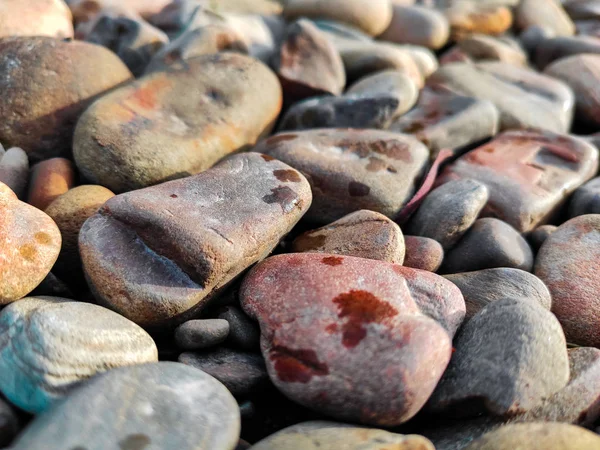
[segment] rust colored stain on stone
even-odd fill
[[[332,323],[325,328],[325,330],[328,334],[332,334],[337,332],[338,330],[338,326],[336,323]]]
[[[283,169],[279,170],[275,170],[273,173],[278,180],[282,182],[300,182],[301,178],[298,172],[294,170],[290,169]]]
[[[52,242],[52,238],[47,233],[43,232],[36,232],[34,236],[35,240],[39,243],[43,245],[47,245],[51,243]]]
[[[337,266],[342,264],[343,262],[343,258],[334,256],[327,256],[329,257],[325,257],[322,259],[322,263],[331,266]]]
[[[343,333],[342,338],[342,344],[348,348],[354,348],[363,340],[367,332],[365,325],[369,323],[381,323],[390,318],[397,315],[398,311],[388,303],[381,300],[371,293],[367,291],[359,290],[352,290],[348,292],[339,295],[332,301],[338,306],[339,310],[338,315],[340,319],[347,319],[342,329]]]
[[[361,197],[369,195],[370,191],[370,187],[362,183],[353,181],[349,183],[348,189],[350,196],[355,197]]]
[[[282,382],[295,383],[307,383],[315,376],[324,376],[329,374],[329,369],[327,365],[319,361],[318,357],[313,350],[303,349],[291,349],[281,346],[276,346],[271,349],[270,354],[270,359],[274,364],[274,368]]]
[[[268,162],[275,160],[276,159],[270,156],[265,154],[261,154],[262,159]]]
[[[284,213],[290,213],[297,204],[298,206],[299,198],[296,192],[286,186],[279,186],[276,188],[271,189],[272,194],[264,196],[262,199],[265,203],[271,204],[275,203],[279,203]]]
[[[34,245],[30,244],[25,244],[19,248],[19,252],[24,259],[28,261],[33,261],[35,258],[37,251]]]
[[[383,170],[387,168],[387,166],[386,162],[376,157],[369,157],[369,162],[366,168],[367,171],[373,172],[377,172]]]
[[[136,103],[143,108],[148,109],[155,109],[157,106],[157,94],[162,89],[170,85],[169,81],[163,78],[157,78],[148,82],[147,82],[141,87],[136,89],[128,99]]]
[[[297,138],[297,134],[280,134],[282,135],[277,135],[269,138],[267,139],[266,144],[271,145],[275,145],[279,143],[293,140]]]

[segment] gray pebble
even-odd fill
[[[175,341],[180,348],[188,350],[193,350],[206,348],[215,346],[225,341],[229,333],[230,328],[229,324],[226,320],[218,319],[207,319],[205,320],[192,320],[185,322],[176,328],[175,333]]]
[[[229,332],[227,343],[233,346],[245,350],[259,350],[260,333],[257,324],[253,321],[237,306],[230,305],[222,308],[219,313],[218,317],[228,322]]]

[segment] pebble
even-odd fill
[[[237,351],[225,348],[219,348],[212,351],[200,353],[183,353],[178,357],[179,362],[197,369],[213,377],[221,383],[235,396],[244,396],[261,391],[270,384],[263,358],[258,354]]]
[[[444,277],[453,283],[460,289],[466,303],[466,319],[470,319],[488,304],[507,298],[521,300],[528,300],[536,302],[547,310],[551,309],[552,300],[549,290],[539,278],[523,270],[512,268],[492,268],[471,272],[467,272],[445,275]]]
[[[267,256],[309,208],[311,201],[310,185],[302,175],[285,164],[258,153],[244,153],[228,158],[213,168],[201,174],[116,196],[108,201],[96,214],[87,220],[80,232],[79,247],[86,276],[98,301],[141,325],[158,327],[182,322],[199,312],[223,288],[251,265]]]
[[[396,216],[415,191],[416,184],[422,173],[429,158],[428,149],[413,137],[401,134],[375,130],[320,129],[275,135],[263,141],[254,150],[278,159],[301,171],[308,179],[314,194],[312,206],[305,218],[313,223],[328,224],[350,213],[363,209],[375,211],[392,218]]]
[[[489,303],[465,324],[454,343],[456,350],[448,367],[429,402],[429,408],[434,411],[445,411],[455,417],[476,415],[483,413],[508,417],[523,413],[566,386],[569,378],[569,365],[565,338],[559,323],[551,313],[535,302],[507,298]]]
[[[72,38],[74,34],[71,12],[63,0],[3,0],[0,5],[0,37],[15,36],[47,36],[57,38]]]
[[[555,36],[572,36],[575,32],[575,26],[572,20],[562,6],[561,3],[554,0],[521,0],[515,11],[515,24],[517,28],[522,30],[532,26],[538,26],[547,28],[551,30]]]
[[[527,236],[527,239],[533,251],[537,253],[545,241],[558,227],[554,225],[543,225],[530,232]]]
[[[506,267],[519,269],[529,272],[533,269],[534,255],[531,248],[525,239],[515,229],[505,222],[494,218],[483,218],[477,220],[460,241],[450,251],[446,252],[443,265],[441,269],[442,273],[456,273],[474,271],[498,267]]]
[[[285,37],[275,63],[276,70],[286,96],[294,101],[321,94],[340,95],[345,87],[346,79],[343,62],[339,53],[324,33],[308,20],[302,19],[291,24],[287,27]]]
[[[314,421],[297,424],[282,430],[255,444],[250,450],[277,450],[288,449],[317,450],[383,450],[387,449],[402,450],[435,450],[434,446],[425,437],[413,435],[407,436],[377,429],[356,427],[342,423],[319,421]]]
[[[471,34],[476,33],[495,35],[500,35],[509,29],[513,22],[511,10],[503,5],[483,4],[473,1],[458,1],[452,3],[449,7],[443,10],[444,14],[449,22],[451,31],[451,40],[459,40]]]
[[[88,382],[51,410],[36,417],[12,446],[13,450],[28,450],[39,448],[102,450],[109,449],[136,450],[172,449],[185,450],[209,449],[214,450],[233,450],[238,442],[240,430],[240,416],[237,404],[224,386],[202,371],[173,362],[161,362],[113,370]],[[164,431],[176,429],[177,433]],[[98,420],[90,421],[95,416]]]
[[[564,2],[563,6],[570,17],[574,20],[596,20],[600,18],[600,3],[596,0],[571,0]]]
[[[519,448],[530,450],[592,450],[600,447],[600,437],[596,434],[583,428],[572,425],[559,423],[532,423],[530,424],[511,424],[486,434],[466,447],[465,450],[513,450]]]
[[[157,361],[158,355],[155,343],[146,332],[122,316],[96,305],[53,297],[29,297],[5,307],[0,314],[0,327],[3,337],[0,343],[0,374],[3,381],[0,387],[3,393],[13,404],[26,411],[37,414],[46,410],[62,398],[80,382],[98,373],[117,367],[148,362]]]
[[[450,358],[451,348],[450,338],[464,318],[464,302],[458,288],[437,275],[384,262],[352,257],[311,253],[273,256],[255,267],[244,280],[240,293],[240,300],[244,310],[261,324],[261,348],[271,380],[286,396],[303,405],[334,418],[371,425],[392,426],[405,422],[418,412],[431,394]],[[363,364],[368,354],[369,365]]]
[[[569,206],[569,215],[571,218],[588,214],[600,214],[600,177],[596,177],[576,190],[571,198]]]
[[[401,116],[392,123],[388,130],[412,134],[431,150],[431,158],[434,159],[442,149],[450,149],[456,153],[468,146],[494,136],[498,133],[500,115],[494,104],[487,100],[480,100],[472,97],[459,95],[450,92],[437,90],[426,87],[421,91],[415,108]]]
[[[477,219],[479,214],[486,204],[489,196],[488,189],[483,183],[466,178],[449,182],[438,187],[429,193],[406,227],[406,232],[411,235],[426,237],[436,240],[441,244],[445,252],[451,249],[473,225]]]
[[[565,132],[569,128],[574,102],[573,94],[565,83],[524,67],[519,67],[498,62],[489,62],[476,64],[466,63],[453,63],[444,65],[427,80],[427,86],[445,88],[459,94],[491,101],[500,112],[500,128],[504,130],[512,128],[539,128],[557,132]]]
[[[444,256],[444,251],[442,246],[436,241],[432,239],[424,237],[404,235],[405,247],[405,259],[403,265],[406,267],[432,272],[436,272],[442,264]]]
[[[240,349],[250,351],[259,349],[260,341],[260,331],[256,323],[249,318],[240,308],[234,305],[229,305],[220,309],[217,317],[228,322],[229,328],[229,334],[227,338],[227,343],[232,346]]]
[[[60,231],[50,217],[36,208],[18,200],[15,194],[5,185],[0,182],[0,305],[5,305],[25,296],[44,280],[50,271],[58,256],[61,246],[61,238]]]
[[[321,228],[304,233],[295,239],[293,243],[293,251],[298,252],[312,252],[350,256],[384,261],[402,265],[405,257],[404,236],[399,226],[394,222],[382,214],[367,210],[359,210]]]
[[[600,125],[600,119],[597,112],[600,108],[600,99],[598,99],[600,92],[597,86],[600,82],[600,55],[583,54],[568,57],[560,59],[546,68],[544,72],[547,74],[563,81],[570,86],[575,94],[576,110],[577,119],[583,122],[595,126]]]
[[[27,199],[28,203],[43,211],[58,197],[66,192],[74,186],[76,174],[74,166],[71,161],[65,158],[52,158],[38,163],[31,168],[31,174]]]
[[[13,147],[4,152],[0,152],[0,182],[7,186],[16,194],[19,199],[24,199],[25,194],[29,178],[29,163],[27,155],[21,148]]]
[[[133,14],[139,15],[145,18],[148,18],[166,8],[173,0],[68,0],[67,2],[76,22],[84,21],[91,16],[93,16],[100,11],[110,8],[119,7],[127,8]]]
[[[202,320],[190,320],[178,326],[175,330],[175,341],[180,348],[187,350],[195,350],[213,347],[225,341],[229,333],[229,324],[226,320],[218,319],[206,319]]]
[[[46,214],[51,217],[59,228],[62,238],[62,247],[58,258],[53,268],[57,275],[67,281],[69,285],[83,289],[87,288],[78,247],[79,233],[85,221],[96,213],[100,207],[114,195],[111,191],[101,186],[93,185],[83,185],[71,189],[54,200],[45,210]]]
[[[269,132],[281,108],[281,89],[274,74],[263,64],[249,57],[232,52],[198,57],[187,61],[186,67],[179,70],[153,73],[105,95],[83,114],[75,131],[73,152],[78,169],[91,182],[102,185],[117,193],[141,188],[169,180],[199,173],[206,170],[227,155],[252,145],[263,135]]]
[[[555,37],[541,41],[537,47],[533,59],[536,65],[540,70],[545,68],[553,62],[558,62],[562,59],[572,56],[583,54],[600,54],[600,43],[596,37],[580,35],[582,36],[562,37]]]
[[[574,218],[561,225],[543,244],[536,259],[535,274],[548,286],[553,298],[552,310],[562,325],[569,342],[578,345],[596,347],[600,345],[599,318],[597,312],[599,298],[597,294],[600,290],[600,267],[598,263],[600,256],[600,214],[590,214]]]
[[[116,55],[107,49],[92,44],[75,41],[63,41],[48,37],[11,37],[0,40],[0,73],[6,74],[0,78],[0,89],[4,95],[0,108],[0,141],[11,146],[17,146],[26,151],[31,163],[53,157],[70,155],[73,130],[80,115],[99,95],[130,79],[131,73]]]
[[[527,55],[522,47],[502,38],[478,34],[474,34],[458,42],[457,48],[461,53],[466,61],[472,62],[489,61],[498,61],[518,66],[525,66],[527,63]]]
[[[391,124],[393,120],[410,110],[415,104],[419,96],[419,90],[411,78],[401,72],[388,70],[364,77],[350,87],[343,96],[337,97],[330,96],[314,97],[304,101],[296,103],[287,111],[280,126],[280,130],[299,130],[315,128],[368,128],[385,129]]]
[[[545,131],[527,130],[519,131],[515,130],[502,133],[486,144],[461,157],[445,169],[438,181],[440,183],[459,178],[472,178],[488,186],[489,200],[481,215],[497,217],[503,220],[521,232],[529,232],[548,221],[559,212],[570,194],[595,175],[598,169],[598,149],[578,138]]]
[[[374,36],[378,35],[385,31],[392,19],[392,9],[391,0],[332,0],[325,2],[318,0],[289,0],[284,3],[283,13],[284,17],[288,20],[296,19],[302,17],[333,20],[356,27],[368,34]]]
[[[421,46],[435,50],[439,49],[445,45],[449,38],[450,30],[449,23],[443,14],[437,10],[415,5],[407,6],[398,4],[394,1],[392,20],[388,28],[377,38],[381,40],[401,44],[412,44]]]

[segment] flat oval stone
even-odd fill
[[[71,154],[73,131],[77,120],[86,108],[101,94],[130,79],[131,73],[116,55],[102,47],[78,41],[63,41],[48,37],[11,37],[0,40],[0,72],[6,74],[0,82],[0,89],[3,94],[3,101],[0,105],[0,141],[6,144],[23,148],[32,162],[56,156],[66,156]]]
[[[335,47],[326,36],[311,21],[304,19],[300,19],[287,27],[284,39],[274,65],[281,82],[286,97],[296,100],[323,94],[340,95],[346,85],[346,77],[343,62],[339,53]]]
[[[213,377],[220,382],[235,396],[245,396],[259,392],[270,385],[264,361],[260,354],[244,352],[223,348],[219,348],[208,352],[196,353],[187,352],[180,355],[178,361],[186,365],[196,368]]]
[[[280,431],[255,444],[249,450],[271,450],[292,449],[315,450],[332,450],[336,449],[353,450],[384,450],[388,449],[401,450],[435,450],[434,446],[425,437],[414,435],[403,435],[377,429],[354,427],[348,424],[320,421],[314,421],[297,424]]]
[[[548,398],[531,410],[514,419],[519,422],[530,422],[541,421],[570,423],[583,426],[592,426],[600,415],[600,349],[585,347],[568,349],[570,368],[570,381],[564,388]]]
[[[157,72],[146,76],[105,96],[85,112],[77,126],[74,139],[74,155],[78,168],[87,179],[107,187],[115,192],[127,191],[202,172],[230,153],[246,148],[270,130],[281,108],[281,89],[274,75],[266,66],[249,57],[232,53],[199,56],[188,61],[187,68],[166,72]]]
[[[113,370],[95,378],[71,394],[68,398],[46,413],[39,416],[30,424],[13,445],[14,450],[45,448],[101,450],[109,449],[138,450],[155,450],[169,448],[181,450],[233,450],[238,442],[240,429],[240,416],[237,404],[226,388],[210,376],[196,369],[172,362],[161,362]],[[164,433],[166,429],[178,429],[178,433]],[[88,421],[91,416],[103,418],[96,421]]]
[[[436,272],[442,264],[444,256],[444,251],[442,246],[436,241],[432,239],[423,237],[404,235],[405,245],[405,259],[403,265],[411,268],[423,270],[431,272]]]
[[[287,0],[284,5],[283,14],[287,20],[294,19],[302,17],[333,20],[356,27],[371,35],[375,36],[381,34],[388,26],[392,19],[392,8],[390,0],[332,0],[325,2],[318,0]]]
[[[564,334],[555,316],[535,302],[509,298],[490,303],[465,324],[454,343],[456,349],[449,366],[429,402],[430,410],[452,412],[453,416],[461,415],[470,416],[485,413],[508,417],[523,413],[566,386],[569,378],[569,365]]]
[[[280,126],[280,130],[298,130],[316,128],[371,128],[386,129],[394,119],[403,114],[413,107],[419,96],[419,90],[416,84],[406,75],[397,71],[382,71],[372,75],[368,75],[350,87],[342,97],[325,96],[313,98],[294,104],[285,115]]]
[[[312,206],[306,217],[309,221],[321,224],[329,223],[357,210],[368,209],[385,215],[391,218],[397,215],[415,191],[415,186],[424,169],[429,157],[427,148],[415,139],[407,135],[373,130],[321,129],[275,135],[265,140],[255,147],[255,151],[267,154],[288,164],[300,171],[307,177],[315,194]]]
[[[488,143],[466,154],[447,167],[438,179],[438,183],[460,178],[469,178],[474,179],[486,185],[489,191],[489,200],[481,215],[497,217],[505,221],[521,232],[527,232],[548,221],[556,215],[571,193],[596,174],[598,167],[598,150],[586,142],[571,136],[557,134],[545,131],[524,130],[504,132]]]
[[[399,425],[414,416],[428,398],[443,372],[450,357],[450,337],[462,321],[464,304],[457,288],[436,275],[384,262],[344,256],[305,253],[274,256],[255,267],[244,280],[240,292],[240,302],[247,313],[261,324],[261,347],[271,380],[289,398],[305,406],[335,418],[375,425]],[[368,354],[369,365],[363,364]]]
[[[0,183],[3,183],[15,193],[19,199],[23,199],[24,197],[29,178],[29,163],[27,155],[21,148],[13,147],[4,152],[0,152]]]
[[[412,134],[431,150],[431,158],[434,159],[442,149],[450,149],[458,153],[462,148],[494,136],[498,133],[500,118],[498,110],[492,102],[455,94],[450,92],[437,90],[426,87],[420,91],[419,99],[415,108],[395,120],[388,130]]]
[[[193,320],[187,321],[177,327],[175,331],[175,341],[180,348],[188,350],[195,350],[205,348],[213,347],[225,341],[229,333],[229,324],[226,320],[218,319],[207,319],[203,320]]]
[[[295,239],[293,243],[293,251],[298,252],[310,252],[345,255],[378,260],[399,264],[403,264],[405,251],[403,234],[399,226],[384,215],[369,210],[362,210],[350,214],[332,223],[321,228],[304,233]]]
[[[485,218],[477,220],[464,236],[445,256],[441,271],[443,273],[454,273],[474,271],[497,267],[510,267],[530,272],[534,263],[534,255],[527,241],[510,225],[498,219],[492,218]]]
[[[254,153],[243,153],[229,158],[202,174],[117,196],[109,200],[100,211],[86,222],[80,232],[79,247],[86,275],[96,297],[101,303],[144,326],[162,326],[183,321],[197,313],[230,282],[251,265],[267,256],[298,221],[310,206],[311,196],[309,184],[301,174],[288,166],[267,156]]]
[[[592,450],[600,446],[600,437],[596,434],[583,428],[572,425],[560,423],[534,423],[530,424],[517,424],[507,425],[487,434],[468,445],[464,450],[513,450],[520,447],[530,450]]]
[[[548,286],[553,298],[552,310],[561,323],[568,341],[573,344],[596,347],[600,345],[600,330],[598,326],[600,319],[598,308],[600,284],[600,267],[598,263],[600,256],[600,214],[578,216],[561,225],[543,244],[538,254],[535,266],[535,274]]]
[[[56,198],[65,193],[74,186],[76,177],[74,165],[71,161],[65,158],[53,158],[43,161],[33,166],[30,179],[27,200],[28,203],[41,210],[45,210]]]
[[[15,194],[4,184],[0,182],[0,248],[2,252],[0,256],[0,305],[5,305],[23,297],[33,290],[49,273],[59,254],[61,247],[61,234],[56,225],[50,217],[36,208],[18,200]]]
[[[444,46],[448,40],[450,31],[449,23],[442,13],[433,9],[420,6],[407,6],[398,4],[394,1],[392,21],[385,32],[378,37],[378,39],[395,43],[403,44],[404,43],[418,45],[436,50]]]
[[[500,125],[501,129],[534,127],[559,132],[566,132],[570,126],[571,114],[574,102],[573,95],[567,85],[562,82],[524,67],[519,67],[498,62],[476,64],[464,63],[453,63],[444,65],[427,80],[427,86],[446,88],[456,93],[490,101],[497,107],[500,113]]]
[[[493,35],[499,35],[505,32],[511,27],[513,20],[512,14],[510,9],[502,5],[487,4],[479,2],[469,1],[458,1],[451,2],[449,7],[443,10],[444,14],[449,22],[451,30],[451,40],[458,40],[473,33],[477,33]]]
[[[560,59],[546,68],[544,72],[549,75],[562,80],[572,88],[575,94],[576,104],[576,115],[578,120],[592,126],[596,126],[600,125],[600,119],[598,113],[600,110],[600,100],[597,98],[600,93],[598,86],[600,82],[600,55],[583,54]]]
[[[571,218],[582,215],[591,214],[600,214],[600,177],[596,177],[576,190],[571,198],[569,206],[569,214]]]
[[[479,214],[487,202],[489,194],[486,186],[478,181],[465,178],[460,180],[452,181],[438,187],[429,193],[405,229],[408,234],[431,238],[439,242],[446,252],[454,246],[476,221]]]
[[[74,34],[71,12],[63,0],[3,0],[0,5],[0,37],[15,36],[48,36],[56,38],[72,38]]]
[[[597,38],[591,36],[579,35],[580,36],[562,37],[555,37],[541,41],[537,47],[533,59],[536,65],[539,69],[543,69],[552,63],[568,57],[583,54],[596,54],[600,53],[600,43]]]
[[[157,361],[158,355],[155,343],[147,333],[136,325],[118,314],[96,305],[53,297],[29,297],[7,306],[0,314],[0,328],[2,335],[0,342],[0,374],[3,380],[0,389],[9,400],[20,408],[36,414],[46,410],[64,396],[83,380],[110,369],[128,365]]]
[[[572,36],[575,32],[575,26],[572,20],[559,2],[552,0],[522,0],[515,10],[515,23],[518,29],[525,29],[531,26],[541,26],[550,29],[557,36]]]
[[[462,53],[464,60],[473,62],[486,61],[498,61],[518,66],[525,66],[527,63],[527,55],[523,49],[519,46],[514,44],[506,39],[480,34],[476,34],[465,38],[458,42],[457,49]]]
[[[470,272],[466,272],[443,276],[453,283],[461,290],[466,304],[466,319],[469,319],[490,303],[506,298],[531,300],[536,302],[546,309],[550,311],[552,300],[549,290],[539,278],[525,271],[513,268],[493,268]]]
[[[49,205],[45,211],[54,221],[59,228],[62,238],[62,247],[57,261],[53,268],[56,273],[71,285],[83,288],[87,287],[84,276],[81,259],[79,254],[78,243],[79,232],[86,220],[95,214],[104,203],[114,196],[111,191],[101,186],[93,185],[82,185],[72,189],[57,198]]]

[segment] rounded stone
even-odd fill
[[[598,292],[600,292],[600,234],[600,214],[591,214],[577,217],[564,223],[544,242],[538,254],[535,267],[535,274],[548,286],[553,298],[552,310],[562,325],[569,343],[595,347],[600,346],[600,309]]]
[[[443,11],[450,25],[452,40],[459,40],[471,34],[476,33],[495,35],[500,35],[509,29],[513,22],[513,17],[510,9],[502,5],[487,4],[479,2],[465,1],[453,2]]]
[[[145,18],[149,18],[153,15],[158,13],[172,2],[172,0],[68,0],[67,2],[73,14],[76,23],[83,22],[96,15],[100,11],[115,7],[122,7],[127,9],[133,14],[140,15]]]
[[[588,214],[600,214],[600,177],[598,177],[593,179],[576,190],[571,198],[569,206],[569,214],[571,218]]]
[[[386,31],[377,38],[379,39],[395,43],[404,44],[404,43],[417,45],[436,50],[444,46],[448,40],[450,30],[449,23],[442,13],[433,9],[420,6],[403,6],[398,4],[394,4],[392,21]]]
[[[554,225],[544,225],[537,228],[531,232],[527,235],[527,239],[532,248],[535,253],[537,253],[545,241],[558,227]]]
[[[189,59],[184,67],[164,72],[155,72],[116,90],[98,100],[82,116],[75,131],[73,152],[78,168],[88,180],[107,187],[117,193],[141,188],[169,180],[199,173],[208,169],[225,156],[253,145],[259,138],[269,132],[280,111],[282,99],[281,88],[274,74],[265,65],[250,57],[233,53],[222,53]]]
[[[371,35],[376,36],[383,32],[388,26],[392,19],[392,6],[390,0],[331,0],[324,2],[317,0],[287,0],[284,5],[283,13],[286,19],[295,19],[301,17],[307,17],[313,19],[327,19],[336,21],[356,27]]]
[[[457,243],[455,247],[445,255],[442,273],[453,273],[466,272],[498,267],[510,267],[530,272],[534,263],[534,255],[528,243],[515,229],[505,222],[494,218],[484,218],[477,220],[461,240]]]
[[[362,210],[350,214],[326,226],[303,234],[295,239],[293,243],[293,250],[297,252],[312,252],[344,255],[384,261],[403,265],[405,252],[403,233],[398,225],[382,214],[366,210]]]
[[[317,450],[332,450],[336,449],[351,450],[435,450],[434,446],[425,437],[414,435],[403,435],[376,429],[355,427],[348,424],[318,421],[297,424],[280,431],[255,444],[250,450],[277,450],[288,449]]]
[[[260,333],[257,324],[253,321],[238,307],[234,305],[229,305],[219,309],[218,318],[227,321],[229,325],[229,334],[227,339],[227,343],[234,347],[250,351],[259,349]]]
[[[29,184],[29,188],[27,202],[31,205],[43,211],[58,197],[66,192],[74,186],[75,182],[75,170],[74,166],[70,160],[63,158],[52,158],[41,162],[33,166]]]
[[[29,163],[27,155],[21,148],[13,147],[4,153],[0,152],[0,183],[4,183],[6,185],[16,194],[19,199],[24,199],[25,192],[29,179]]]
[[[226,388],[210,376],[196,369],[172,362],[161,362],[112,370],[91,380],[47,413],[37,416],[13,444],[14,450],[30,450],[36,448],[48,448],[102,450],[111,449],[134,450],[150,449],[207,450],[233,450],[238,442],[240,430],[240,415],[238,405]],[[90,421],[89,417],[97,417],[102,419]],[[177,429],[177,433],[164,431]]]
[[[15,36],[47,36],[57,38],[72,38],[74,34],[71,11],[67,5],[63,0],[3,0],[0,4],[0,37]]]
[[[600,448],[600,436],[586,429],[572,425],[561,423],[549,422],[547,423],[517,424],[507,425],[485,435],[468,445],[464,450],[513,450],[521,448],[529,450],[592,450]]]
[[[444,256],[444,252],[443,248],[439,242],[429,238],[417,236],[412,236],[404,235],[405,247],[405,259],[403,265],[407,267],[432,272],[436,272],[442,264]]]
[[[64,41],[47,37],[13,37],[0,40],[0,72],[6,74],[0,82],[0,89],[3,93],[3,100],[0,106],[0,141],[9,145],[22,147],[33,162],[57,156],[67,156],[71,154],[73,130],[80,115],[98,96],[131,78],[131,73],[116,55],[107,49],[92,44],[75,41]]]
[[[531,26],[539,26],[551,30],[555,36],[572,36],[575,32],[575,25],[560,3],[554,0],[522,0],[515,10],[515,23],[518,29],[525,29]]]
[[[0,328],[3,337],[0,341],[0,372],[3,382],[0,387],[5,396],[13,403],[22,409],[36,414],[45,410],[62,398],[80,382],[97,374],[116,367],[157,361],[158,355],[155,343],[145,331],[120,315],[96,305],[54,297],[27,297],[4,308],[0,314]]]
[[[50,217],[36,208],[18,200],[15,194],[4,184],[0,182],[0,250],[0,305],[8,304],[25,296],[44,280],[50,271],[57,258],[61,248],[61,235],[59,229]]]
[[[569,57],[586,54],[597,55],[600,53],[600,41],[595,37],[581,34],[576,36],[569,36],[553,37],[542,40],[537,47],[532,59],[535,64],[540,70],[546,69],[551,65]],[[590,70],[590,76],[594,76],[594,70]]]
[[[206,319],[202,320],[190,320],[178,326],[175,330],[175,341],[180,348],[187,350],[194,350],[213,347],[225,341],[229,333],[229,324],[226,320],[218,319]]]

